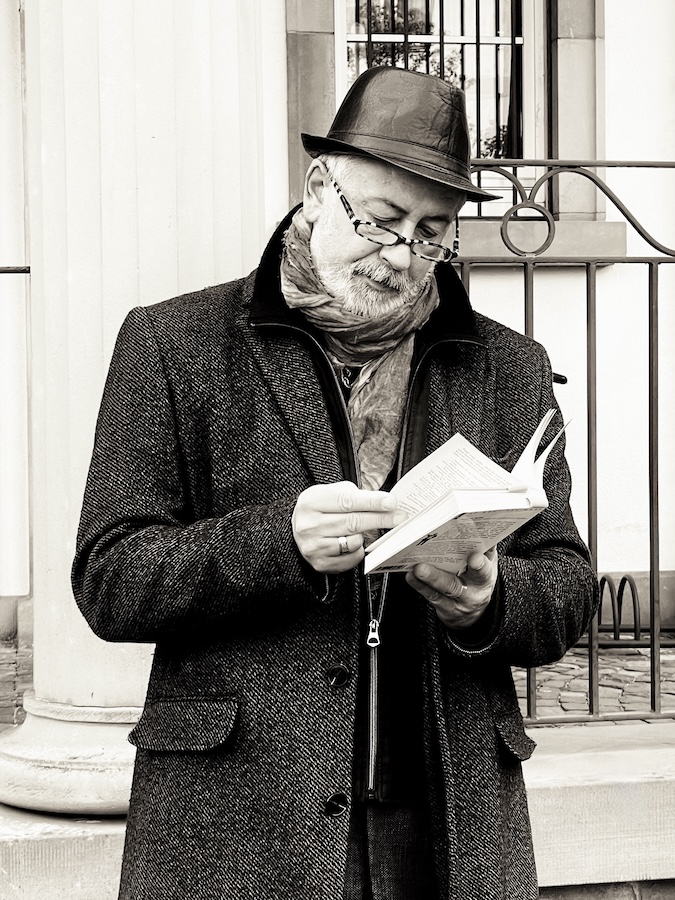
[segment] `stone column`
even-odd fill
[[[28,518],[26,404],[26,275],[18,271],[26,266],[24,223],[23,143],[22,139],[20,34],[18,14],[10,4],[0,5],[0,58],[2,65],[0,84],[0,177],[1,214],[0,219],[0,297],[0,639],[3,657],[15,654],[14,644],[17,638],[17,601],[28,594]],[[13,721],[13,698],[2,690],[0,697],[0,725]]]
[[[34,617],[34,691],[25,696],[26,721],[0,735],[0,801],[14,806],[63,813],[110,814],[126,811],[134,756],[126,737],[142,708],[152,650],[150,645],[106,644],[92,634],[71,597],[70,570],[80,509],[102,387],[117,333],[127,310],[245,274],[256,265],[268,234],[287,209],[284,0],[230,0],[200,4],[198,16],[191,5],[125,0],[116,3],[33,0],[23,6],[27,199],[29,225],[31,381],[31,505]]]
[[[87,458],[91,450],[92,425],[99,400],[104,362],[100,284],[101,234],[90,211],[100,193],[90,158],[98,112],[91,103],[92,47],[85,32],[92,22],[81,3],[69,22],[60,3],[37,2],[25,6],[26,143],[31,267],[31,439],[34,635],[34,691],[24,695],[25,723],[0,737],[0,800],[11,805],[57,812],[120,813],[127,807],[134,751],[125,739],[142,706],[150,649],[144,646],[107,646],[89,631],[72,598],[69,576]],[[78,94],[65,88],[69,76],[83,86]],[[78,56],[70,55],[68,41],[79,37]]]

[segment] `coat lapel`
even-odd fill
[[[249,342],[252,354],[273,400],[297,447],[313,480],[317,483],[327,483],[342,480],[343,475],[324,395],[309,350],[288,330],[245,327],[244,332]]]
[[[436,277],[442,302],[419,334],[420,352],[431,352],[433,356],[430,369],[427,446],[429,453],[458,431],[477,446],[481,445],[483,412],[489,389],[486,383],[486,346],[463,285],[453,267],[449,265],[441,265],[436,268]]]

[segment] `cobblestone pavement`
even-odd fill
[[[649,649],[630,647],[628,641],[621,641],[621,646],[599,649],[599,682],[600,714],[607,717],[622,713],[650,713],[651,658]],[[537,717],[584,715],[588,713],[588,650],[584,647],[576,647],[569,651],[561,662],[537,669]],[[661,711],[675,715],[675,647],[661,648]],[[527,669],[513,669],[521,711],[526,714],[526,685]]]
[[[620,647],[601,648],[599,659],[600,714],[608,717],[620,713],[648,713],[650,709],[650,653],[649,649],[629,647],[627,640]],[[584,715],[588,713],[588,658],[586,648],[578,647],[570,650],[561,662],[537,669],[537,717]],[[24,691],[32,687],[32,652],[30,648],[17,648],[13,642],[0,642],[0,729],[20,723],[24,716],[21,700]],[[661,699],[663,712],[675,715],[675,648],[661,648]],[[526,715],[526,669],[513,669],[518,696],[522,711]]]
[[[32,648],[17,648],[15,642],[0,641],[0,729],[7,726],[20,723],[24,717],[21,701],[24,692],[32,687]]]

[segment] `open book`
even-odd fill
[[[365,559],[365,572],[406,571],[423,561],[446,571],[457,573],[465,569],[467,557],[474,551],[485,552],[548,506],[543,484],[543,472],[546,459],[565,426],[558,433],[535,461],[536,453],[544,433],[555,413],[548,410],[510,473],[486,456],[460,434],[456,434],[407,473],[390,491],[398,500],[400,508],[408,513],[409,518],[368,546]]]

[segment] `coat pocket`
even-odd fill
[[[500,713],[495,719],[495,725],[498,733],[504,745],[520,761],[528,760],[536,747],[536,742],[529,737],[525,731],[523,720],[519,708]]]
[[[178,699],[161,699],[148,702],[137,724],[129,734],[128,740],[141,750],[172,752],[196,752],[212,750],[225,744],[232,735],[238,717],[239,703],[236,697],[215,699],[194,698]]]

